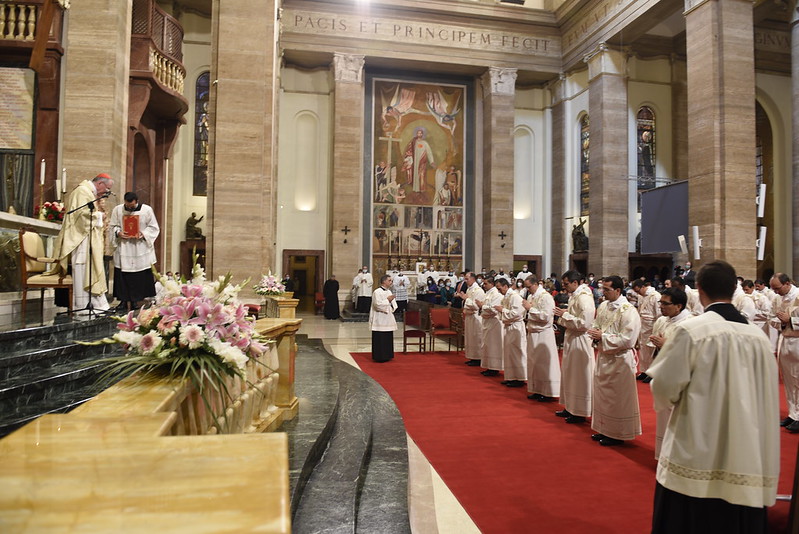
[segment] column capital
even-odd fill
[[[551,96],[551,103],[553,106],[562,102],[566,97],[566,83],[567,77],[565,73],[560,72],[556,78],[547,83],[546,87],[549,89]]]
[[[627,52],[610,48],[605,42],[600,42],[595,49],[584,56],[583,61],[588,65],[589,71],[589,82],[598,76],[604,74],[609,74],[623,76],[626,74],[627,59]]]
[[[489,67],[487,71],[481,76],[481,84],[485,95],[502,95],[513,96],[515,93],[515,83],[517,76],[517,68],[511,68]]]
[[[335,52],[333,61],[334,73],[334,80],[337,82],[362,83],[363,68],[366,58],[362,55],[347,54]]]

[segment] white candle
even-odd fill
[[[66,193],[67,189],[67,173],[66,168],[62,168],[62,176],[61,191],[62,193]]]
[[[45,159],[41,159],[40,180],[40,184],[43,186],[45,184],[45,180],[46,164]]]

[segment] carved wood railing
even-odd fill
[[[153,72],[156,79],[163,85],[178,93],[183,93],[186,74],[185,68],[182,63],[182,45],[184,32],[179,22],[156,5],[155,0],[134,0],[132,10],[132,41],[143,40],[148,42],[147,50],[149,70]],[[131,51],[135,51],[137,47],[133,46]],[[135,63],[134,57],[131,63]]]
[[[32,41],[35,39],[36,25],[43,3],[42,1],[29,1],[24,3],[8,2],[0,2],[0,39],[20,41]]]

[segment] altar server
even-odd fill
[[[374,361],[382,363],[389,362],[394,356],[393,332],[397,330],[397,326],[394,313],[397,308],[395,296],[390,290],[393,281],[390,275],[381,275],[379,282],[380,286],[372,293],[369,322],[372,333],[372,357]]]
[[[482,325],[482,336],[481,365],[485,370],[480,373],[486,376],[497,376],[503,368],[503,347],[504,327],[500,313],[494,308],[502,303],[502,295],[495,286],[493,277],[487,276],[483,281],[483,288],[485,292],[484,300],[475,302],[480,308],[480,313]]]
[[[361,313],[369,313],[370,311],[371,299],[373,283],[373,279],[372,275],[369,271],[367,266],[363,266],[360,272],[353,278],[353,289],[356,307],[356,312]]]
[[[594,365],[594,352],[592,340],[586,332],[592,327],[595,311],[593,293],[590,287],[583,283],[584,276],[574,269],[563,273],[562,286],[570,295],[567,309],[555,308],[554,313],[559,318],[559,324],[565,329],[564,336],[560,402],[565,408],[555,413],[560,417],[564,417],[567,423],[584,423],[586,417],[591,416],[592,404],[592,388]]]
[[[510,287],[510,281],[506,278],[496,278],[496,287],[503,296],[502,302],[494,308],[500,314],[504,329],[503,348],[504,384],[509,387],[523,387],[527,378],[526,359],[526,332],[524,322],[525,311],[522,298],[515,290]]]
[[[651,365],[654,347],[646,342],[651,334],[655,320],[661,315],[659,302],[660,300],[660,294],[651,285],[648,281],[637,279],[632,284],[633,290],[638,294],[638,310],[641,325],[639,339],[639,362],[638,367],[640,372],[636,379],[649,382],[646,372],[647,368]]]
[[[780,333],[779,351],[778,355],[788,407],[788,416],[779,423],[790,432],[799,432],[799,290],[784,273],[776,273],[771,279],[770,284],[778,298],[771,323]]]
[[[555,304],[553,297],[542,287],[536,275],[532,274],[524,280],[529,294],[523,305],[527,311],[526,318],[527,344],[527,374],[528,398],[543,402],[553,401],[559,396],[561,372],[553,324]]]
[[[480,314],[480,308],[477,306],[476,301],[485,301],[485,293],[479,285],[473,272],[467,272],[465,277],[468,288],[466,292],[455,293],[464,301],[463,307],[464,325],[464,351],[467,365],[474,366],[480,365],[481,358],[482,338],[482,324]]]

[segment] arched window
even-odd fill
[[[655,115],[653,110],[647,106],[642,106],[638,111],[636,119],[637,133],[637,165],[638,191],[654,188],[655,184],[656,158]]]
[[[209,82],[210,74],[207,70],[198,77],[195,87],[195,115],[193,193],[194,196],[207,196],[208,161],[209,149],[208,113],[209,97]]]
[[[584,115],[581,120],[580,125],[580,144],[581,148],[580,163],[581,177],[580,186],[580,216],[589,216],[589,187],[590,183],[589,160],[590,139],[589,138],[589,126],[590,124],[588,115]]]

